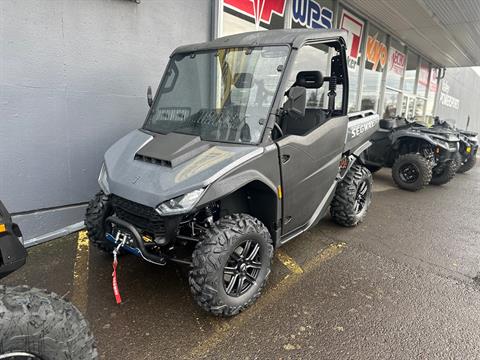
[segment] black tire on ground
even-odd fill
[[[383,168],[381,166],[369,165],[368,164],[364,166],[372,173],[372,174],[378,171]]]
[[[269,231],[261,221],[247,214],[234,214],[219,219],[212,227],[208,229],[202,241],[198,243],[193,253],[193,266],[189,276],[190,287],[195,300],[201,308],[217,316],[231,316],[239,313],[254,303],[260,295],[269,275],[273,251],[272,241]]]
[[[349,170],[345,177],[337,186],[336,191],[331,203],[330,210],[331,216],[334,221],[340,225],[347,227],[351,227],[356,225],[363,221],[366,215],[371,202],[373,181],[371,172],[365,167],[359,164],[354,164]]]
[[[419,154],[410,153],[408,154],[400,155],[393,164],[392,171],[392,176],[394,181],[400,188],[411,191],[416,191],[421,189],[430,183],[432,176],[432,167],[430,162],[426,158]],[[401,173],[410,168],[411,178]]]
[[[113,214],[113,210],[109,196],[100,191],[95,196],[89,203],[86,210],[85,223],[89,238],[92,243],[93,244],[100,249],[111,254],[115,246],[105,238],[106,233],[105,224],[105,219]]]
[[[455,162],[455,172],[458,172],[463,163],[463,159],[461,153],[457,151],[455,154],[453,161]]]
[[[458,166],[455,160],[449,160],[442,164],[437,165],[438,169],[434,168],[432,171],[432,178],[430,184],[435,185],[442,185],[447,183],[452,180],[456,173]]]
[[[98,355],[93,336],[86,321],[83,316],[74,305],[61,299],[58,295],[41,290],[24,286],[12,287],[0,286],[0,317],[2,324],[0,328],[0,354],[11,354],[17,352],[27,353],[43,360],[62,360],[71,359],[86,360],[97,359]]]
[[[472,169],[475,165],[477,160],[475,155],[469,157],[468,160],[457,169],[457,173],[464,173]]]

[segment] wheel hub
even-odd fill
[[[226,294],[233,297],[237,297],[243,295],[255,285],[262,266],[260,252],[260,244],[253,240],[247,240],[238,246],[237,246],[228,259],[223,272],[224,287]]]
[[[402,181],[406,183],[412,183],[416,181],[418,179],[419,175],[419,170],[414,164],[410,163],[402,166],[399,170],[399,174]]]
[[[364,209],[367,202],[368,194],[368,185],[367,181],[364,181],[359,185],[355,199],[354,208],[354,209],[357,214],[361,212]]]

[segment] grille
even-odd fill
[[[140,204],[131,201],[114,195],[112,195],[112,204],[116,214],[119,218],[130,223],[138,229],[146,232],[152,235],[156,238],[165,236],[165,223],[163,218],[153,208]]]

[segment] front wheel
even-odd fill
[[[92,244],[103,251],[111,254],[114,248],[114,245],[106,239],[106,232],[105,221],[109,216],[113,215],[113,206],[112,208],[110,197],[101,191],[100,190],[89,203],[85,215],[85,223],[89,238]]]
[[[69,359],[90,360],[98,358],[93,336],[90,331],[87,322],[75,306],[61,299],[58,295],[41,290],[24,286],[12,287],[0,286],[0,317],[2,325],[0,327],[0,358],[26,358],[48,360],[65,360]]]
[[[450,160],[436,166],[432,171],[432,178],[430,183],[433,185],[442,185],[447,183],[452,180],[456,173],[458,166],[455,160]]]
[[[371,172],[365,167],[359,164],[354,164],[349,170],[344,179],[338,185],[333,199],[331,204],[330,211],[333,220],[340,225],[347,227],[351,227],[356,225],[363,221],[365,217],[369,206],[371,202],[373,181]]]
[[[474,155],[470,155],[472,156],[468,157],[467,161],[460,166],[457,170],[458,173],[464,173],[470,170],[475,166],[476,162],[476,156]]]
[[[266,283],[269,274],[273,252],[273,247],[270,233],[263,223],[248,214],[234,214],[220,219],[210,228],[206,232],[201,242],[197,244],[192,256],[193,267],[189,275],[190,287],[195,300],[201,308],[215,315],[222,316],[230,316],[238,314],[256,301]]]
[[[432,167],[430,162],[426,158],[419,154],[410,153],[408,154],[400,155],[393,164],[392,171],[392,176],[394,181],[400,188],[411,191],[417,191],[429,184],[432,178]]]

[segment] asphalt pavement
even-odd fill
[[[73,301],[84,311],[95,334],[101,358],[108,359],[418,359],[480,359],[480,281],[475,280],[480,272],[480,166],[466,174],[458,174],[450,184],[438,187],[431,186],[415,194],[396,188],[391,179],[389,170],[385,169],[374,175],[374,198],[366,220],[356,228],[341,228],[327,218],[313,229],[288,243],[277,252],[268,286],[259,301],[244,313],[229,319],[216,318],[200,310],[192,301],[184,270],[175,266],[157,267],[130,256],[120,258],[119,282],[123,303],[116,306],[111,288],[111,259],[86,243],[83,234],[74,234],[30,249],[27,265],[1,282],[8,284],[26,284],[54,291]]]

